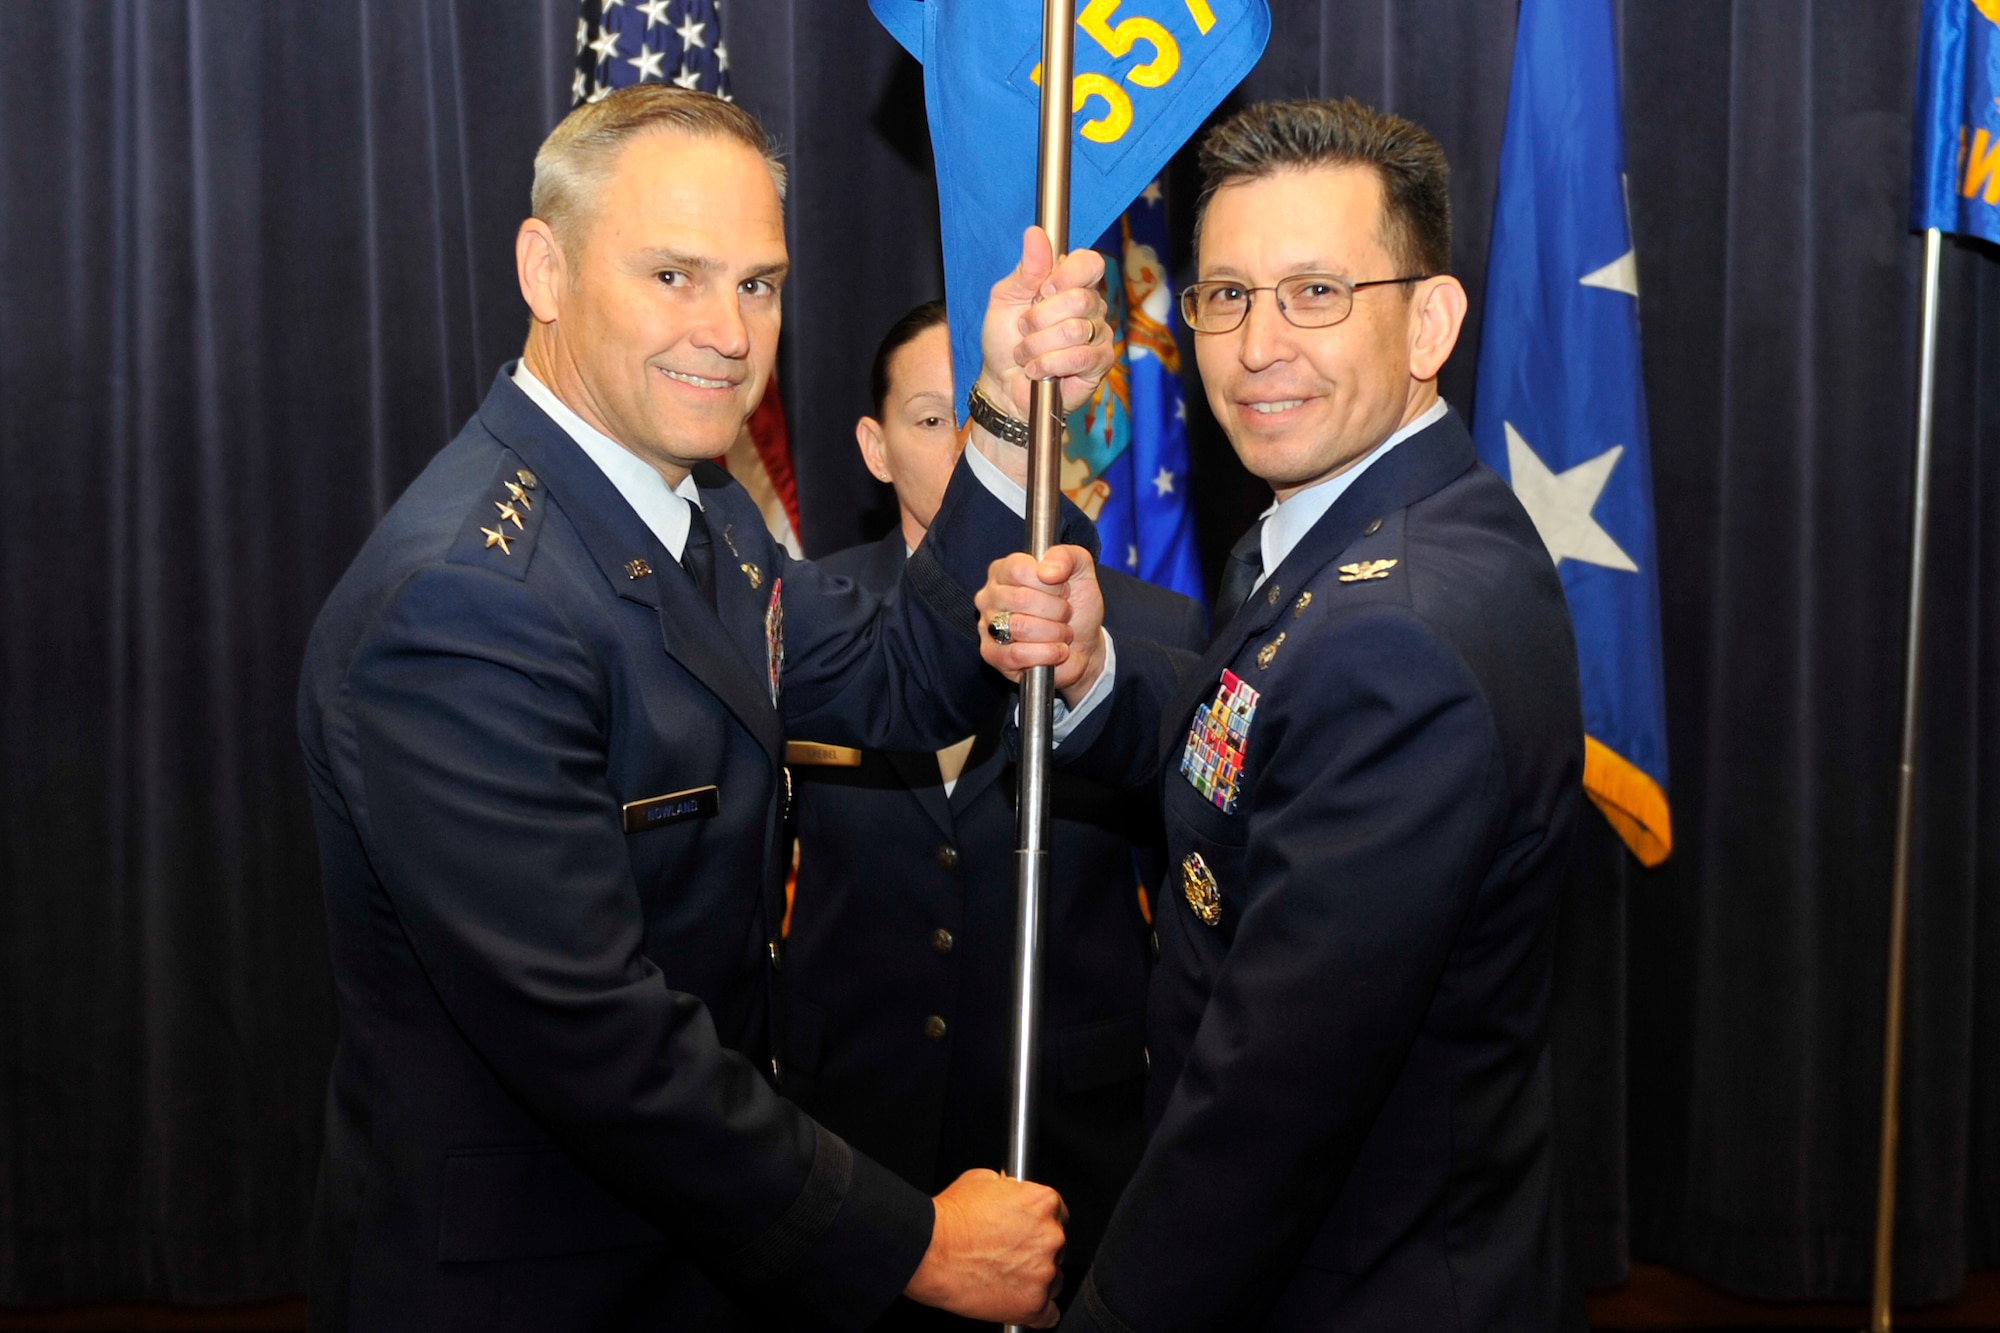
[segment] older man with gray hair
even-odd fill
[[[324,607],[308,649],[298,712],[321,848],[340,1025],[311,1243],[309,1313],[319,1329],[705,1329],[865,1325],[899,1294],[979,1319],[1053,1323],[1064,1208],[1047,1188],[970,1171],[932,1200],[816,1124],[782,1098],[782,920],[789,853],[787,731],[862,747],[937,748],[977,729],[1002,702],[981,676],[972,600],[990,561],[1019,544],[1022,452],[980,429],[899,589],[884,601],[786,556],[741,488],[716,466],[766,389],[776,349],[786,257],[781,169],[754,119],[714,97],[643,84],[572,112],[537,155],[533,208],[516,239],[518,281],[533,318],[523,359],[503,370],[477,414],[391,508]],[[1109,368],[1097,258],[1086,250],[1055,264],[1045,236],[1028,233],[1019,269],[995,286],[986,319],[983,394],[1024,414],[1030,377],[1059,378],[1066,404],[1082,403]]]

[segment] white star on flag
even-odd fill
[[[589,43],[589,25],[583,17],[579,16],[576,43],[576,50],[579,56]]]
[[[1580,284],[1623,293],[1636,299],[1639,293],[1635,250],[1628,245],[1627,251],[1616,259],[1578,279]],[[1621,187],[1624,193],[1628,238],[1631,234],[1628,178],[1621,173]]]
[[[618,54],[619,34],[615,28],[601,26],[598,38],[588,45],[596,52],[600,63],[614,59]]]
[[[677,31],[685,49],[699,48],[707,49],[703,34],[706,24],[695,21],[690,15]]]
[[[1625,448],[1619,444],[1558,474],[1552,471],[1510,422],[1503,422],[1512,486],[1557,565],[1567,558],[1636,574],[1639,568],[1590,514]]]
[[[729,67],[729,59],[726,44],[719,41],[714,52],[719,71],[727,71]],[[725,100],[729,100],[725,95]]]
[[[1164,496],[1174,492],[1174,474],[1163,466],[1153,480],[1158,496]]]
[[[626,61],[636,67],[636,79],[641,82],[651,79],[658,80],[664,78],[662,63],[666,52],[652,50],[642,44],[639,55]]]
[[[667,24],[669,20],[666,12],[670,4],[670,0],[646,0],[646,2],[636,6],[638,11],[646,15],[648,31],[652,26]]]
[[[1139,553],[1136,545],[1128,545],[1128,557],[1127,562],[1129,567],[1136,569],[1139,564]]]
[[[572,102],[581,102],[588,97],[590,89],[589,82],[582,70],[578,69],[575,73],[572,88]]]
[[[689,67],[684,64],[672,82],[678,86],[692,90],[697,88],[700,81],[700,75],[698,71]]]
[[[1150,205],[1158,206],[1162,201],[1163,193],[1157,180],[1154,180],[1147,185],[1140,195],[1140,199]]]

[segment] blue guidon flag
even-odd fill
[[[1912,171],[1912,225],[1917,229],[1935,228],[2000,243],[2000,0],[1924,0]]]
[[[960,416],[980,365],[979,330],[990,287],[1018,263],[1021,234],[1035,219],[1042,4],[1037,0],[870,0],[870,8],[892,35],[924,64],[927,111],[938,178],[954,376]],[[1266,0],[1087,0],[1076,15],[1070,237],[1078,245],[1103,234],[1262,55],[1271,25]]]
[[[1478,359],[1474,437],[1481,458],[1510,482],[1556,562],[1578,639],[1586,737],[1585,789],[1642,864],[1656,865],[1672,850],[1649,441],[1640,355],[1637,270],[1625,194],[1622,116],[1611,0],[1523,0],[1520,9]]]

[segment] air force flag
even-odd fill
[[[1554,558],[1568,597],[1580,653],[1586,735],[1585,789],[1644,865],[1658,864],[1671,848],[1651,472],[1639,343],[1637,271],[1623,186],[1624,152],[1611,0],[1522,0],[1503,147],[1478,364],[1474,437],[1482,460],[1510,481]]]
[[[1924,0],[1912,174],[1912,226],[1920,230],[1933,227],[2000,243],[2000,0]]]
[[[870,0],[871,10],[895,38],[924,64],[927,112],[938,177],[954,377],[961,412],[980,367],[979,331],[990,288],[1018,262],[1021,234],[1035,219],[1042,6],[1038,0]],[[1069,243],[1083,247],[1106,231],[1259,58],[1270,30],[1267,0],[1086,0],[1076,17]]]

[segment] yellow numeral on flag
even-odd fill
[[[1180,56],[1177,42],[1163,26],[1148,17],[1129,17],[1113,26],[1108,21],[1118,8],[1120,0],[1091,0],[1077,19],[1077,25],[1114,58],[1128,54],[1139,41],[1144,40],[1155,48],[1155,58],[1147,64],[1134,67],[1127,75],[1128,80],[1139,87],[1160,88],[1171,80],[1179,68]]]
[[[1072,110],[1079,111],[1093,95],[1103,99],[1107,105],[1107,111],[1102,117],[1085,123],[1079,131],[1085,138],[1098,143],[1111,143],[1121,138],[1130,127],[1133,119],[1133,109],[1129,94],[1118,84],[1103,74],[1091,72],[1079,75],[1074,79]]]

